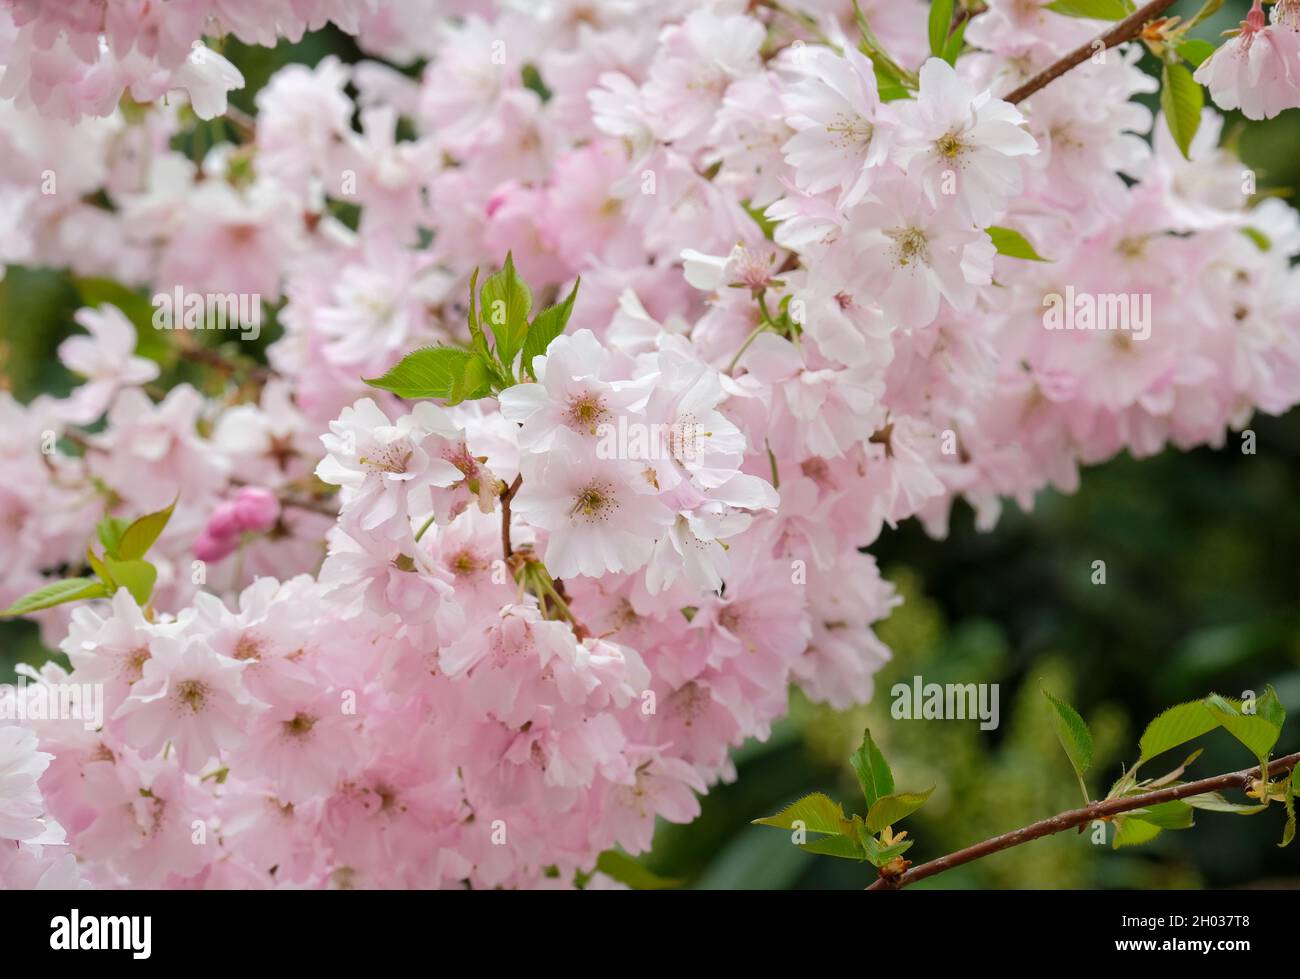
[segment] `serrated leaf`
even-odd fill
[[[846,835],[833,835],[820,837],[807,843],[799,844],[800,848],[811,853],[861,861],[867,859],[866,851],[858,840]]]
[[[107,588],[100,582],[87,578],[70,578],[51,583],[16,600],[11,606],[0,613],[0,618],[15,617],[50,608],[72,601],[108,596]]]
[[[471,337],[471,345],[474,350],[490,360],[491,354],[487,340],[478,317],[477,306],[477,284],[480,270],[476,267],[471,276],[469,306],[467,319]]]
[[[483,397],[491,393],[491,381],[490,366],[481,354],[476,353],[467,358],[447,400],[448,405],[455,405],[467,400],[472,400]]]
[[[680,887],[684,882],[678,879],[663,878],[655,874],[627,854],[617,850],[606,850],[598,856],[596,866],[598,871],[636,890],[659,890]]]
[[[1189,38],[1176,45],[1176,52],[1194,67],[1199,67],[1216,49],[1214,45],[1208,41],[1198,38]]]
[[[1139,845],[1150,841],[1160,834],[1162,827],[1133,816],[1118,816],[1114,819],[1116,830],[1112,844],[1113,848],[1118,849],[1124,846]]]
[[[1113,21],[1121,20],[1134,12],[1135,8],[1130,0],[1057,0],[1046,5],[1048,9],[1060,14],[1071,17]]]
[[[1050,261],[1038,254],[1030,242],[1019,232],[1009,228],[995,226],[991,226],[985,229],[998,253],[1010,257],[1033,261],[1043,262]]]
[[[928,800],[934,789],[932,787],[924,792],[914,793],[899,793],[883,796],[870,806],[866,820],[867,828],[873,833],[878,833],[885,827],[900,821],[917,810]]]
[[[515,358],[523,348],[528,330],[528,318],[532,308],[532,294],[528,286],[518,275],[513,262],[512,254],[508,253],[503,268],[484,283],[480,295],[480,317],[491,329],[496,341],[496,354],[507,370],[511,369]]]
[[[522,366],[529,376],[536,380],[533,363],[535,357],[544,354],[552,341],[563,333],[573,312],[581,279],[579,278],[567,297],[563,302],[546,308],[535,317],[528,331],[523,348]]]
[[[867,729],[864,733],[863,740],[858,749],[849,757],[861,787],[869,810],[881,798],[894,792],[894,780],[888,764]]]
[[[1140,750],[1139,765],[1162,753],[1194,739],[1218,727],[1220,722],[1205,708],[1203,701],[1194,701],[1168,708],[1148,724],[1139,742]]]
[[[1044,688],[1042,692],[1052,709],[1052,716],[1056,734],[1070,761],[1080,779],[1090,766],[1093,758],[1093,740],[1087,725],[1075,709],[1055,697]]]
[[[380,378],[364,379],[367,385],[389,391],[403,398],[450,398],[458,381],[464,374],[467,362],[475,356],[469,351],[452,347],[425,347],[407,355]]]
[[[118,556],[117,546],[123,531],[130,525],[130,521],[124,518],[108,516],[99,521],[96,528],[98,537],[106,552],[110,556]]]
[[[125,587],[140,606],[145,606],[148,602],[157,579],[157,569],[150,563],[141,559],[123,560],[106,558],[105,562],[115,583],[120,587]]]
[[[954,0],[932,0],[929,13],[928,26],[928,35],[931,54],[937,57],[942,57],[944,52],[953,17],[954,7]]]
[[[1201,809],[1207,811],[1245,815],[1251,815],[1265,810],[1268,806],[1261,804],[1239,804],[1228,801],[1220,792],[1210,792],[1187,797],[1183,801],[1195,809]]]
[[[1285,713],[1271,686],[1256,701],[1254,714],[1249,714],[1242,712],[1242,702],[1212,694],[1204,700],[1206,707],[1219,723],[1252,752],[1262,763],[1278,740],[1285,717]]]
[[[112,558],[119,558],[127,561],[142,558],[157,540],[171,519],[177,499],[172,504],[162,510],[147,514],[132,522],[121,534],[115,552],[108,554]]]
[[[822,793],[812,793],[797,800],[775,815],[754,820],[754,824],[792,830],[796,821],[801,822],[803,829],[812,832],[831,834],[843,834],[850,829],[850,823],[845,818],[841,805]]]
[[[1167,64],[1162,67],[1162,83],[1160,102],[1170,132],[1184,157],[1189,159],[1190,146],[1200,125],[1201,113],[1204,106],[1204,93],[1199,83],[1195,81],[1191,71],[1182,64]]]

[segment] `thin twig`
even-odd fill
[[[1031,78],[1004,98],[1013,105],[1027,98],[1073,68],[1087,60],[1098,50],[1096,43],[1101,41],[1105,50],[1138,37],[1147,23],[1172,6],[1175,0],[1152,0],[1105,32],[1076,49]]]
[[[508,563],[514,552],[511,541],[511,502],[522,485],[522,474],[518,474],[505,493],[501,496],[502,508],[502,541],[504,558]]]
[[[1137,809],[1226,789],[1249,789],[1254,781],[1266,777],[1257,766],[1239,771],[1137,795],[1095,802],[1086,807],[1061,813],[1023,828],[990,839],[912,868],[897,877],[880,877],[866,890],[896,890],[955,867],[1030,841]],[[1268,762],[1267,775],[1284,774],[1300,763],[1300,752]]]

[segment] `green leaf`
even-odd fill
[[[460,374],[456,379],[447,400],[448,405],[455,405],[467,400],[472,400],[486,396],[491,393],[491,368],[488,362],[481,354],[476,353],[471,355],[465,360]]]
[[[1204,93],[1200,85],[1194,79],[1191,71],[1182,64],[1165,64],[1162,69],[1162,86],[1160,102],[1169,130],[1184,157],[1189,158],[1190,147],[1199,127],[1204,103]]]
[[[1076,710],[1069,705],[1059,700],[1044,688],[1042,691],[1052,709],[1052,716],[1056,734],[1080,780],[1090,766],[1093,758],[1093,741],[1088,727]]]
[[[954,6],[954,0],[932,0],[929,13],[928,28],[928,34],[931,54],[937,57],[943,57],[946,44],[953,18]]]
[[[72,601],[108,596],[108,589],[100,582],[86,578],[71,578],[54,582],[30,593],[14,602],[9,608],[0,613],[0,618],[15,617],[46,609]]]
[[[465,374],[467,364],[475,355],[464,349],[438,346],[419,349],[408,355],[381,377],[364,380],[368,385],[392,392],[402,398],[450,398],[457,384]]]
[[[866,821],[868,829],[873,833],[878,833],[885,827],[900,821],[920,808],[928,799],[933,791],[933,787],[921,793],[900,793],[883,796],[870,806]]]
[[[1164,829],[1182,829],[1191,828],[1194,824],[1194,808],[1182,800],[1173,800],[1133,812],[1142,820]]]
[[[483,285],[480,296],[480,315],[491,329],[496,340],[496,352],[502,364],[509,370],[524,344],[528,328],[528,319],[532,306],[532,294],[526,283],[518,276],[513,261],[512,254],[508,253],[502,270],[490,277]]]
[[[801,822],[807,831],[830,834],[844,834],[851,826],[845,818],[841,805],[822,793],[812,793],[801,798],[773,816],[753,820],[753,824],[771,826],[787,830],[795,829],[794,822]]]
[[[148,562],[140,559],[120,560],[106,557],[105,561],[115,583],[121,587],[125,587],[140,606],[145,606],[148,602],[156,582],[157,574],[156,568]]]
[[[636,890],[659,890],[680,887],[685,881],[660,877],[627,854],[617,850],[606,850],[598,856],[596,866],[598,871]]]
[[[546,308],[535,317],[529,329],[524,343],[522,365],[529,376],[535,378],[533,363],[535,357],[545,353],[551,342],[563,333],[573,312],[579,287],[581,283],[580,277],[565,300],[561,303]]]
[[[1038,254],[1032,245],[1021,233],[1009,228],[991,226],[985,229],[998,253],[1009,257],[1042,262],[1049,261]]]
[[[1116,816],[1115,821],[1116,830],[1112,845],[1116,849],[1125,846],[1138,845],[1148,842],[1158,836],[1163,829],[1159,826],[1140,818],[1132,816]]]
[[[881,798],[894,792],[894,780],[888,764],[867,729],[864,733],[863,740],[859,748],[850,757],[850,761],[855,771],[869,810]]]
[[[1254,714],[1242,713],[1242,702],[1212,694],[1205,701],[1206,708],[1217,720],[1226,729],[1253,753],[1262,763],[1278,740],[1285,717],[1285,711],[1278,701],[1271,685],[1256,702]]]
[[[1220,792],[1210,792],[1194,796],[1186,797],[1183,801],[1193,808],[1207,811],[1245,815],[1251,815],[1265,810],[1268,806],[1264,804],[1239,804],[1228,801]]]
[[[1266,252],[1271,250],[1272,244],[1271,239],[1263,232],[1258,229],[1247,226],[1238,229],[1242,233],[1248,237],[1258,247],[1260,251]]]
[[[1048,9],[1065,16],[1112,21],[1121,20],[1134,12],[1135,8],[1130,0],[1057,0],[1046,5]]]
[[[1137,766],[1162,753],[1194,739],[1218,727],[1220,722],[1205,708],[1204,702],[1195,701],[1174,706],[1164,711],[1148,724],[1140,740],[1140,755]]]
[[[491,360],[491,353],[477,313],[477,283],[480,270],[476,267],[471,275],[468,317],[468,322],[472,343],[472,348],[486,358]]]
[[[165,509],[142,516],[130,524],[121,534],[115,550],[109,553],[109,557],[130,560],[142,558],[163,532],[173,513],[178,498]]]
[[[867,856],[865,849],[857,840],[847,835],[841,836],[823,836],[806,843],[799,844],[801,849],[815,854],[832,856],[846,859],[865,860]]]
[[[530,63],[524,65],[521,70],[521,80],[524,86],[537,94],[543,103],[549,102],[553,93],[545,84],[536,66]]]
[[[964,35],[971,18],[967,17],[961,21],[946,42],[942,56],[950,65],[955,65],[958,57],[964,46]]]
[[[123,531],[130,525],[130,521],[123,518],[108,516],[99,521],[97,525],[97,534],[108,556],[118,556],[117,547]]]
[[[86,554],[87,560],[99,579],[106,587],[109,594],[115,593],[118,585],[114,580],[110,571],[100,558],[94,553],[92,548],[88,546]]]
[[[1191,19],[1187,21],[1183,28],[1185,30],[1195,26],[1207,19],[1218,11],[1223,5],[1224,0],[1206,0],[1200,9]]]
[[[1217,49],[1211,42],[1198,38],[1187,38],[1176,45],[1176,52],[1194,67],[1198,67]]]

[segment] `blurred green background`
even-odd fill
[[[841,714],[793,697],[791,714],[765,744],[751,743],[734,753],[739,779],[708,794],[699,820],[689,826],[662,825],[647,863],[656,871],[703,888],[862,888],[873,878],[870,866],[801,852],[783,832],[749,825],[809,791],[825,791],[860,812],[860,794],[846,759],[868,724],[890,761],[901,790],[938,786],[929,804],[906,824],[916,843],[908,858],[920,862],[1079,804],[1079,789],[1056,740],[1038,688],[1043,682],[1082,711],[1098,742],[1089,788],[1097,797],[1134,757],[1142,725],[1166,706],[1216,691],[1232,697],[1273,684],[1291,717],[1277,752],[1300,748],[1300,609],[1296,560],[1300,546],[1300,411],[1280,419],[1256,418],[1257,454],[1244,456],[1234,435],[1224,449],[1165,454],[1139,463],[1125,456],[1087,472],[1075,497],[1043,493],[1031,515],[1010,506],[994,533],[976,533],[969,509],[958,508],[948,541],[930,541],[912,522],[886,535],[871,549],[907,600],[879,630],[895,658],[878,677],[875,703]],[[1251,818],[1201,812],[1192,830],[1165,833],[1145,847],[1115,851],[1092,843],[1092,833],[1057,835],[954,870],[918,885],[937,888],[1300,887],[1300,845],[1280,850],[1281,813],[1274,810]],[[58,342],[72,331],[71,313],[104,284],[77,284],[57,270],[10,269],[0,286],[0,384],[25,401],[40,391],[63,392],[71,381],[53,355]],[[1002,725],[985,733],[972,721],[919,722],[889,718],[889,687],[920,673],[927,682],[999,683]],[[1267,191],[1289,196],[1300,183],[1300,112],[1260,124],[1231,119],[1227,130]],[[226,47],[250,84],[234,101],[244,110],[272,70],[289,60],[313,63],[329,51],[356,60],[353,42],[331,31],[271,51]],[[47,655],[30,623],[0,624],[0,674],[20,659],[40,663]],[[1202,739],[1206,750],[1190,774],[1199,777],[1244,767],[1251,759],[1221,731]],[[1238,0],[1196,31],[1213,39],[1243,16],[1249,2]],[[1090,583],[1094,560],[1107,562],[1107,584]],[[1200,5],[1183,1],[1171,12],[1188,16]]]

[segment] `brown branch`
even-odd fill
[[[1216,791],[1235,788],[1249,789],[1254,781],[1264,776],[1257,766],[1238,771],[1133,796],[1095,802],[1086,807],[1061,813],[1023,828],[998,836],[915,867],[894,878],[880,877],[866,890],[896,890],[953,868],[1030,841],[1137,809]],[[1300,763],[1300,752],[1268,762],[1268,775],[1284,774]]]
[[[1152,0],[1102,34],[1076,49],[1027,81],[1004,98],[1006,102],[1017,103],[1033,94],[1091,57],[1097,49],[1095,44],[1099,39],[1107,49],[1138,37],[1147,23],[1173,5],[1176,0]]]
[[[502,541],[504,558],[508,563],[514,552],[511,541],[511,502],[522,485],[522,474],[518,474],[505,493],[501,496],[502,510]]]

